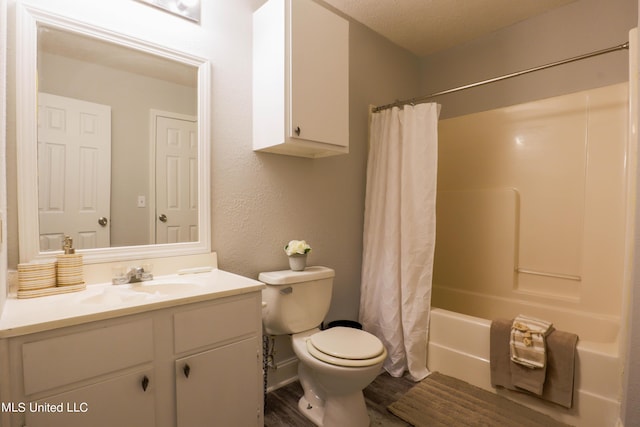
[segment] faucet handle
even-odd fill
[[[140,276],[143,272],[144,271],[142,267],[136,266],[132,267],[131,266],[128,272],[127,271],[127,276],[130,278],[139,278]]]
[[[142,265],[142,270],[140,279],[144,281],[153,280],[153,276],[152,272],[153,268],[153,264],[147,263],[146,263]]]
[[[128,274],[126,268],[122,265],[116,265],[112,267],[112,284],[117,285],[126,284],[128,281]]]

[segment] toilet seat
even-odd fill
[[[307,349],[313,357],[324,362],[339,366],[350,367],[364,367],[376,364],[384,360],[387,355],[386,349],[378,338],[367,332],[353,328],[343,327],[334,327],[314,334],[306,340]]]

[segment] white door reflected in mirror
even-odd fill
[[[155,180],[157,200],[156,207],[155,235],[157,244],[197,241],[198,236],[197,145],[197,123],[195,118],[188,118],[168,113],[163,115],[155,115],[155,133],[156,165]]]
[[[40,251],[60,250],[65,234],[69,235],[75,243],[77,249],[87,249],[110,246],[109,220],[110,214],[111,150],[111,108],[108,106],[40,92],[38,98],[38,158],[40,245]]]

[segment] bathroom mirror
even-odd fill
[[[17,135],[20,262],[52,257],[61,250],[60,242],[64,235],[71,236],[78,251],[84,255],[85,262],[95,262],[204,253],[210,251],[209,118],[210,66],[206,60],[22,5],[18,11],[17,34]]]

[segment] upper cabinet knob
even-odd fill
[[[297,126],[294,131],[297,136],[300,136],[301,130],[302,129],[298,126]]]

